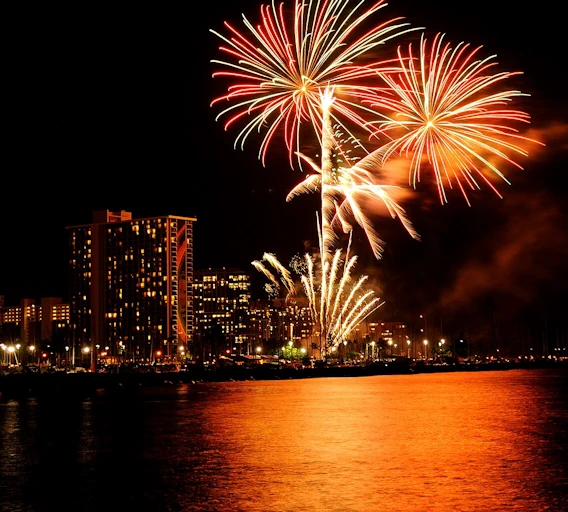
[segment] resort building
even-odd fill
[[[174,359],[193,342],[194,319],[193,304],[193,225],[195,218],[172,216],[163,216],[133,219],[130,212],[99,211],[94,213],[92,223],[67,227],[69,238],[69,277],[70,333],[73,350],[96,352],[102,350],[116,360],[149,363],[156,359]]]

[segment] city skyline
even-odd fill
[[[241,11],[252,19],[258,12],[258,2],[244,2],[239,5],[207,7],[199,29],[183,24],[190,12],[122,13],[115,19],[102,12],[70,26],[57,20],[57,12],[49,13],[47,24],[38,11],[24,32],[30,37],[11,64],[11,91],[14,98],[8,156],[19,200],[1,202],[6,234],[0,273],[0,291],[11,303],[18,297],[66,296],[66,226],[89,223],[93,210],[130,210],[134,217],[169,214],[195,217],[195,268],[236,267],[247,271],[260,282],[250,262],[271,251],[283,262],[303,250],[307,239],[314,246],[317,198],[303,197],[286,204],[286,195],[303,177],[278,164],[279,154],[269,157],[265,169],[257,159],[255,147],[234,151],[232,134],[225,133],[209,104],[213,97],[210,60],[215,57],[216,40],[207,30],[220,28],[224,20],[239,23]],[[562,275],[568,247],[566,193],[558,184],[567,160],[564,142],[566,101],[552,77],[561,50],[560,35],[554,31],[555,18],[544,13],[519,12],[511,1],[498,8],[485,1],[468,13],[445,1],[426,6],[391,1],[384,12],[405,16],[414,24],[447,33],[452,40],[481,44],[507,70],[524,72],[519,87],[530,94],[525,107],[532,117],[531,129],[547,144],[522,162],[525,169],[508,175],[513,185],[501,188],[503,200],[484,189],[473,195],[471,208],[455,193],[445,206],[438,205],[435,194],[423,193],[426,182],[403,203],[422,240],[411,240],[400,225],[388,218],[378,218],[377,228],[386,242],[385,256],[378,262],[364,249],[364,234],[355,232],[362,267],[375,281],[390,318],[401,312],[439,309],[448,318],[455,311],[491,320],[491,313],[510,307],[512,317],[526,311],[560,316],[567,306],[566,278]]]

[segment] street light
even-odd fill
[[[8,346],[7,349],[9,354],[14,354],[16,365],[19,365],[17,355],[16,355],[14,346]],[[11,360],[10,356],[9,356],[8,363],[11,364],[10,362]]]
[[[28,345],[28,350],[30,353],[31,354],[32,362],[35,362],[35,347],[34,345],[30,345],[29,347]],[[29,358],[28,356],[28,360],[29,362]]]
[[[86,346],[84,346],[82,350],[83,354],[86,356],[90,351],[90,347]]]
[[[424,359],[427,359],[427,351],[428,341],[426,338],[423,342],[424,346]]]
[[[407,357],[410,358],[411,356],[411,352],[410,348],[411,342],[408,338],[406,341],[407,341],[408,350],[407,353]]]

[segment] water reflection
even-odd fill
[[[8,510],[53,510],[47,506],[66,504],[81,510],[118,510],[146,506],[145,510],[210,511],[475,511],[480,510],[559,511],[568,509],[568,399],[565,393],[568,375],[546,370],[517,370],[496,372],[214,383],[169,386],[119,394],[101,393],[87,400],[0,401],[0,495]]]

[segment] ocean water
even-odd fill
[[[568,372],[564,370],[512,370],[506,371],[204,383],[166,383],[162,386],[95,392],[88,396],[60,395],[19,398],[0,397],[0,511],[207,511],[296,512],[319,511],[356,512],[393,511],[568,511]]]

